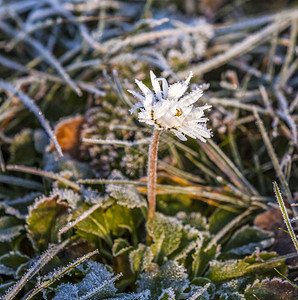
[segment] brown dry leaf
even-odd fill
[[[79,145],[80,141],[80,132],[81,126],[84,120],[84,116],[76,116],[74,117],[70,117],[63,119],[56,125],[55,130],[55,134],[58,141],[61,147],[63,152],[66,152],[70,154],[74,158],[78,156]],[[54,146],[52,143],[52,147],[54,150]]]
[[[280,255],[284,255],[295,252],[295,249],[289,234],[280,229],[286,230],[286,227],[280,211],[278,208],[272,208],[265,212],[260,214],[255,218],[254,223],[257,226],[263,229],[268,230],[274,232],[275,236],[275,240],[272,250],[277,252]]]
[[[280,279],[275,278],[273,279],[266,279],[260,284],[262,288],[269,292],[273,297],[274,295],[274,299],[286,300],[293,299],[297,299],[298,295],[298,289],[290,284],[289,282],[280,280]]]

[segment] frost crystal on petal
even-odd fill
[[[140,81],[136,80],[136,83],[141,90],[141,94],[133,91],[128,91],[140,101],[130,110],[132,114],[135,110],[139,110],[138,117],[139,121],[155,127],[155,129],[162,130],[169,130],[181,140],[183,141],[187,140],[186,136],[188,136],[206,142],[206,138],[210,138],[212,134],[211,130],[207,128],[206,123],[209,119],[204,116],[204,111],[211,108],[211,105],[205,105],[201,107],[195,107],[194,105],[203,94],[203,88],[198,88],[188,94],[187,91],[191,79],[193,75],[191,71],[185,81],[175,83],[169,86],[165,78],[157,78],[155,74],[150,70],[150,77],[153,90],[152,91]]]

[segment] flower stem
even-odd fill
[[[152,136],[152,138],[151,143],[149,148],[148,175],[147,189],[148,199],[148,221],[153,219],[155,213],[156,201],[156,196],[157,166],[157,159],[158,147],[159,139],[161,132],[161,130],[154,130]]]

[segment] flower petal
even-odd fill
[[[168,99],[174,100],[178,100],[186,91],[188,87],[190,80],[193,75],[193,74],[191,71],[189,75],[184,82],[179,82],[169,86],[168,93]]]
[[[157,80],[162,81],[162,88],[163,94],[163,98],[166,99],[168,98],[168,84],[166,79],[164,78],[157,78]]]
[[[143,102],[139,102],[135,104],[130,110],[130,112],[131,114],[135,112],[134,111],[143,107],[144,107]]]
[[[149,95],[154,95],[152,91],[145,85],[140,81],[139,80],[135,80],[136,83],[140,89],[143,93],[144,96]]]
[[[174,84],[169,87],[166,78],[157,78],[151,70],[150,75],[153,88],[153,92],[140,81],[136,80],[137,84],[142,91],[143,95],[132,91],[128,91],[142,101],[138,103],[133,107],[132,112],[137,109],[140,109],[138,116],[140,122],[144,122],[159,130],[169,130],[181,140],[183,141],[187,140],[186,136],[206,142],[206,139],[212,137],[212,131],[205,126],[209,118],[204,117],[204,111],[212,107],[211,105],[207,105],[195,107],[194,104],[203,94],[203,89],[199,88],[184,96],[193,73],[191,73],[184,82],[179,82]],[[162,88],[159,82],[162,81]]]
[[[187,141],[187,138],[180,132],[178,130],[172,129],[171,132],[173,132],[179,139],[183,141]]]
[[[142,101],[145,99],[144,96],[143,97],[140,93],[130,90],[126,90],[133,95],[135,97]]]
[[[156,98],[160,100],[162,99],[162,97],[161,88],[156,76],[152,71],[150,71],[150,75],[152,86],[156,95]]]
[[[199,89],[198,89],[194,91],[185,96],[179,100],[180,105],[183,105],[188,106],[196,102],[203,94],[203,90]]]

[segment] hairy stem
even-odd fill
[[[155,211],[156,203],[156,185],[157,177],[156,173],[157,169],[157,159],[158,147],[159,139],[161,132],[160,130],[155,130],[153,131],[152,140],[149,148],[148,175],[147,191],[148,195],[148,221],[153,219]]]

